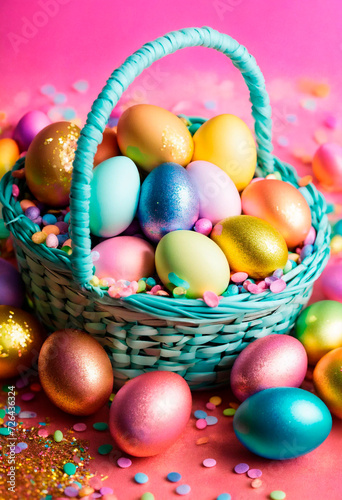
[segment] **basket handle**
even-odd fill
[[[255,60],[242,45],[227,35],[208,27],[201,28],[188,28],[168,33],[164,36],[146,44],[140,49],[127,58],[125,62],[112,73],[105,86],[93,104],[85,125],[82,130],[78,143],[74,161],[70,198],[71,222],[71,233],[73,250],[71,257],[72,271],[74,280],[81,285],[86,285],[93,276],[93,265],[91,255],[91,245],[89,223],[90,184],[92,177],[94,155],[102,139],[103,132],[113,109],[123,93],[139,74],[157,60],[182,48],[201,46],[215,49],[226,55],[240,71],[249,89],[252,108],[252,115],[255,121],[255,131],[258,148],[258,160],[267,171],[273,172],[273,163],[271,135],[272,124],[269,97],[266,91],[264,78]]]

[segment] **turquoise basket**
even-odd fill
[[[17,200],[12,195],[12,184],[17,183],[22,193],[26,189],[25,181],[16,179],[8,172],[1,182],[0,194],[4,219],[13,236],[19,267],[36,312],[43,324],[51,331],[68,327],[80,328],[90,333],[105,347],[111,360],[117,386],[123,385],[127,380],[147,371],[158,370],[174,371],[184,377],[192,389],[216,386],[227,382],[233,363],[237,356],[248,344],[256,339],[273,333],[284,334],[290,331],[298,314],[309,299],[314,282],[322,271],[329,257],[329,229],[324,198],[312,184],[299,189],[310,205],[313,225],[318,233],[313,254],[285,276],[287,288],[277,295],[267,291],[258,295],[247,293],[223,298],[217,308],[209,308],[202,301],[138,294],[121,300],[110,298],[107,292],[90,285],[93,272],[89,223],[89,202],[94,156],[111,112],[126,89],[142,71],[155,61],[182,48],[202,46],[218,50],[228,57],[241,72],[249,90],[258,149],[257,176],[265,176],[276,171],[286,180],[298,188],[298,178],[295,170],[272,155],[271,126],[271,110],[263,76],[252,56],[233,39],[210,28],[190,28],[172,32],[145,45],[126,60],[111,76],[93,105],[79,139],[74,164],[70,201],[71,215],[71,231],[73,251],[70,257],[65,252],[32,243],[31,235],[40,229],[24,215]],[[23,168],[25,161],[22,157],[13,169]],[[204,119],[190,118],[191,123],[203,123]]]

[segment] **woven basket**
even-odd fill
[[[24,215],[17,200],[12,195],[12,184],[17,183],[22,191],[26,188],[24,180],[14,179],[10,172],[2,179],[0,199],[4,207],[3,212],[4,219],[13,236],[19,266],[37,315],[50,331],[74,326],[89,332],[106,348],[112,362],[117,386],[123,385],[126,380],[150,370],[167,370],[176,372],[185,378],[192,389],[220,385],[228,380],[231,367],[238,354],[253,340],[274,333],[284,334],[290,331],[297,316],[310,297],[313,284],[322,271],[329,257],[329,230],[324,199],[312,184],[299,189],[310,205],[313,225],[318,233],[313,254],[285,276],[287,288],[277,295],[267,291],[258,295],[247,293],[223,298],[217,308],[209,308],[201,300],[179,299],[141,294],[122,299],[110,299],[107,292],[89,284],[93,274],[88,210],[94,156],[111,112],[124,91],[143,70],[162,57],[185,47],[203,46],[215,49],[229,57],[242,74],[250,92],[258,151],[257,176],[264,176],[278,170],[284,180],[298,187],[296,170],[272,156],[271,129],[271,111],[263,77],[253,57],[233,39],[210,28],[190,28],[173,32],[145,45],[126,60],[111,76],[93,105],[79,139],[74,165],[70,201],[71,215],[71,232],[73,251],[70,258],[65,252],[32,243],[31,235],[40,229]],[[20,159],[14,168],[18,169],[24,166],[24,159]],[[190,118],[191,123],[202,123],[204,119]]]

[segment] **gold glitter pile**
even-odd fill
[[[11,436],[0,435],[0,500],[5,499],[21,500],[26,499],[34,500],[44,499],[49,500],[53,498],[62,497],[73,487],[80,490],[83,486],[88,484],[88,480],[93,476],[89,471],[89,462],[92,458],[88,453],[88,441],[77,439],[72,430],[68,430],[60,442],[55,442],[53,435],[48,435],[43,425],[36,427],[25,427],[20,422],[12,434],[15,439],[15,448],[11,449]],[[15,485],[14,489],[9,490],[11,478]],[[15,472],[10,468],[15,466]]]

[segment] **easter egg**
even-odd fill
[[[24,115],[19,121],[14,130],[13,136],[14,140],[18,143],[21,151],[26,151],[35,137],[40,131],[51,123],[51,122],[47,115],[43,112],[39,110],[32,110]]]
[[[320,359],[315,368],[313,374],[313,380],[316,391],[318,395],[326,404],[332,413],[342,420],[342,346],[329,352]]]
[[[338,262],[330,262],[323,272],[320,279],[321,287],[323,293],[326,299],[342,302],[342,262],[336,261]]]
[[[59,408],[67,413],[80,416],[89,415],[96,412],[107,403],[113,388],[113,372],[111,363],[105,350],[93,337],[82,331],[75,329],[66,329],[52,333],[44,343],[39,354],[38,369],[40,381],[45,392],[51,401]]]
[[[199,217],[201,218],[208,219],[214,224],[227,217],[241,214],[241,201],[238,190],[233,182],[225,172],[214,164],[207,161],[193,161],[185,168],[194,184],[199,195],[200,204]]]
[[[255,393],[273,387],[299,387],[302,383],[306,374],[308,361],[305,349],[301,343],[296,339],[287,335],[273,334],[258,339],[249,344],[239,355],[234,363],[231,373],[230,380],[231,387],[234,394],[240,401],[243,401]]]
[[[178,439],[184,430],[190,417],[192,401],[191,393],[188,385],[182,377],[175,373],[164,371],[155,371],[140,375],[129,381],[117,392],[110,409],[109,423],[111,435],[117,444],[124,452],[137,457],[146,457],[156,455],[164,451]]]
[[[271,275],[276,269],[285,267],[288,257],[288,251],[286,243],[280,232],[267,222],[256,217],[244,215],[240,215],[225,219],[214,226],[211,236],[212,240],[222,249],[233,272],[246,272],[251,278],[261,279]]]
[[[45,335],[42,327],[36,318],[32,315],[16,307],[5,305],[0,305],[0,379],[4,379],[24,374],[36,360]]]
[[[187,165],[190,161],[193,153],[193,142],[192,137],[185,124],[182,120],[172,113],[160,107],[149,104],[139,104],[130,107],[120,116],[117,128],[117,135],[119,147],[123,155],[127,156],[133,160],[136,164],[144,170],[149,172],[157,166],[166,162],[174,162],[183,166]]]
[[[304,346],[307,352],[310,364],[316,364],[325,354],[334,349],[342,346],[342,304],[336,301],[327,300],[317,302],[311,305],[302,311],[297,320],[295,326],[295,336]]]
[[[66,206],[69,202],[73,164],[77,142],[80,132],[79,127],[70,122],[57,122],[49,125],[40,131],[35,137],[29,146],[25,160],[25,167],[26,181],[30,190],[37,200],[55,208]]]
[[[264,390],[251,396],[240,405],[234,416],[233,425],[236,436],[244,446],[257,455],[270,459],[282,460],[294,458],[308,453],[321,445],[330,433],[332,425],[332,419],[328,408],[318,397],[311,393],[298,388],[286,387],[278,387]]]
[[[11,169],[18,159],[20,154],[18,146],[16,142],[12,139],[8,138],[3,138],[5,139],[0,139],[0,180],[3,176],[3,175]]]
[[[143,277],[148,277],[154,275],[154,249],[150,243],[138,237],[130,236],[120,236],[108,239],[95,246],[92,252],[93,260],[95,267],[95,275],[99,278],[111,277],[117,280],[121,279],[131,281],[137,281]]]
[[[313,158],[312,164],[314,175],[324,188],[329,190],[338,191],[342,190],[342,146],[334,143],[323,143],[317,150]]]
[[[132,222],[137,210],[140,188],[140,179],[138,169],[131,159],[122,156],[118,156],[104,161],[94,169],[91,184],[91,194],[89,211],[90,219],[90,230],[95,236],[111,237],[119,234],[127,228]]]
[[[24,286],[23,282],[19,273],[12,264],[0,257],[0,305],[6,305],[20,308],[23,304],[25,295]]]
[[[117,143],[117,134],[116,129],[110,128],[106,128],[103,133],[103,138],[97,149],[94,159],[94,167],[95,167],[104,161],[112,157],[118,156],[121,154]]]
[[[163,284],[171,290],[176,286],[181,286],[186,289],[186,297],[191,298],[201,298],[206,291],[211,291],[218,295],[222,294],[228,286],[230,275],[228,262],[224,254],[216,244],[204,235],[193,231],[184,231],[182,230],[169,233],[161,239],[156,249],[155,260],[157,273]]]
[[[155,242],[159,241],[164,235],[172,231],[192,229],[199,216],[199,198],[195,187],[186,169],[175,163],[164,163],[152,171],[147,177],[142,184],[138,213],[138,217],[141,227],[148,238]]]
[[[192,161],[199,160],[204,160],[212,163],[216,165],[226,172],[233,181],[239,191],[243,190],[249,183],[253,177],[256,168],[257,156],[255,141],[247,125],[239,117],[229,114],[223,114],[214,117],[205,122],[195,133],[193,137],[194,145],[194,150]]]
[[[282,234],[289,248],[293,248],[303,243],[311,228],[311,214],[309,206],[303,195],[292,185],[286,182],[275,179],[264,179],[253,182],[246,187],[241,195],[242,209],[244,214],[258,217],[268,222]]]

